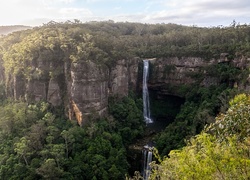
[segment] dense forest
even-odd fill
[[[61,63],[69,59],[76,63],[79,59],[90,60],[98,64],[104,64],[111,68],[121,59],[127,60],[134,57],[147,58],[178,57],[200,57],[206,60],[218,59],[224,52],[229,60],[244,57],[250,57],[250,25],[233,22],[228,26],[211,27],[205,28],[168,24],[115,23],[111,21],[82,23],[76,20],[62,23],[50,22],[40,27],[12,33],[1,37],[0,46],[0,62],[4,68],[0,75],[4,79],[0,83],[0,137],[2,144],[0,148],[0,179],[118,179],[125,179],[132,175],[128,173],[131,166],[127,158],[129,146],[144,136],[147,128],[143,120],[141,95],[137,92],[132,92],[126,97],[113,96],[109,98],[108,117],[92,118],[86,126],[80,128],[76,122],[68,119],[62,107],[54,107],[47,102],[28,102],[23,99],[14,99],[11,95],[11,84],[13,75],[20,75],[29,80],[57,76],[58,69],[50,69],[46,72],[31,68],[34,58],[43,57],[44,61]],[[234,82],[247,81],[249,69],[241,69],[226,63],[205,67],[207,73],[219,78],[219,86],[202,87],[197,84],[190,86],[183,86],[178,89],[185,100],[178,110],[174,110],[174,120],[161,132],[154,136],[156,163],[152,165],[153,169],[152,178],[171,179],[232,179],[241,175],[243,179],[249,178],[249,96],[244,94],[234,96],[245,91],[234,86]],[[152,109],[161,113],[156,103]],[[192,74],[198,79],[200,74]],[[139,175],[135,178],[140,179]]]
[[[151,178],[154,179],[176,179],[242,179],[249,179],[250,175],[250,165],[249,128],[249,114],[249,110],[250,96],[245,94],[239,94],[230,100],[228,110],[224,113],[222,113],[216,117],[216,121],[208,126],[199,134],[189,139],[186,146],[179,150],[172,150],[167,158],[161,159],[156,151],[155,153],[161,165],[152,164],[154,170]]]

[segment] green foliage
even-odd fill
[[[250,168],[249,151],[250,151],[249,146],[247,141],[243,143],[239,143],[236,138],[227,138],[227,142],[223,142],[219,143],[214,136],[204,133],[202,133],[194,138],[192,138],[187,146],[180,150],[174,150],[170,152],[169,157],[163,160],[160,165],[153,165],[155,170],[150,179],[153,179],[160,176],[161,179],[227,179],[246,179],[250,176],[249,172]]]
[[[6,97],[5,86],[3,82],[0,82],[0,103],[3,103],[6,99]]]
[[[235,67],[234,68],[231,64],[225,63],[219,63],[221,64],[212,65],[205,68],[207,72],[208,75],[210,76],[219,78],[219,81],[222,83],[231,83],[231,84],[236,81],[239,76],[239,75],[241,71]]]
[[[109,111],[114,117],[114,118],[118,120],[118,124],[117,125],[121,134],[122,138],[125,142],[126,146],[127,145],[132,142],[135,138],[142,135],[145,125],[142,114],[142,107],[138,108],[136,101],[134,100],[130,97],[124,97],[121,99],[117,97],[111,97],[109,103]],[[141,104],[143,103],[140,100]]]
[[[186,93],[185,102],[181,107],[179,112],[176,116],[174,121],[170,125],[166,127],[164,131],[159,134],[155,137],[156,146],[162,156],[167,155],[170,151],[170,150],[183,147],[185,144],[185,139],[188,139],[193,136],[201,132],[205,125],[209,124],[214,121],[214,119],[218,112],[223,108],[220,107],[228,107],[224,104],[228,102],[226,100],[234,95],[234,91],[229,88],[226,84],[221,84],[217,86],[211,86],[207,88],[194,85],[192,89]],[[223,97],[226,96],[226,99]]]
[[[21,102],[7,102],[5,89],[11,91],[11,85],[16,75],[23,77],[28,81],[38,79],[47,82],[50,78],[59,79],[65,75],[65,65],[81,61],[93,61],[98,64],[105,65],[111,68],[115,65],[117,60],[138,56],[142,58],[159,57],[165,57],[198,56],[206,59],[219,58],[221,53],[228,53],[228,60],[245,56],[249,56],[250,42],[250,25],[237,25],[226,27],[213,27],[209,28],[189,27],[172,24],[162,24],[152,25],[136,23],[115,23],[111,21],[83,23],[76,21],[72,22],[68,21],[64,23],[50,22],[41,27],[14,33],[1,37],[0,48],[0,63],[4,65],[6,84],[0,83],[0,138],[1,142],[0,153],[0,179],[108,179],[123,179],[128,167],[126,159],[126,146],[142,135],[145,126],[142,115],[141,101],[131,97],[110,99],[109,107],[110,117],[106,119],[90,123],[88,127],[81,128],[68,123],[62,115],[54,114],[46,103],[34,104],[29,104]],[[221,109],[229,107],[224,103],[231,95],[227,88],[232,87],[235,81],[241,78],[246,81],[249,72],[245,71],[244,79],[239,76],[239,70],[226,63],[221,63],[204,70],[211,76],[219,77],[220,85],[207,88],[193,84],[192,88],[184,86],[180,88],[172,87],[172,91],[180,92],[187,99],[174,121],[156,139],[156,145],[163,156],[168,154],[171,149],[180,148],[184,145],[184,140],[200,132],[205,124],[210,123]],[[248,108],[241,104],[243,97],[238,97],[230,103],[230,109],[234,111],[239,107],[244,111],[236,110],[232,116],[222,115],[218,117],[214,126],[211,131],[220,134],[229,135],[239,133],[235,138],[240,139],[244,148],[245,136],[249,131],[241,128],[248,125],[247,121],[238,121],[239,117],[247,116]],[[194,139],[190,146],[196,148],[197,142],[202,143],[207,139],[212,142],[212,147],[216,149],[217,157],[220,153],[229,154],[228,158],[238,153],[234,151],[230,154],[225,144],[214,145],[213,137],[203,134],[201,138]],[[164,72],[165,76],[175,68],[171,66],[166,66]],[[234,136],[227,140],[234,146]],[[218,164],[219,170],[222,165],[214,159],[212,164]],[[195,156],[188,167],[191,167],[197,159]],[[235,168],[239,170],[237,162],[231,161],[236,164]],[[201,146],[207,147],[211,145],[205,143]],[[180,175],[188,170],[180,170]],[[213,171],[221,176],[220,172],[213,170],[207,172]],[[194,77],[198,77],[198,74],[189,74]],[[180,149],[179,154],[186,158]],[[155,69],[153,74],[157,76],[157,69]],[[174,117],[177,112],[171,112]],[[223,121],[223,128],[219,127]],[[196,176],[190,171],[191,176]],[[224,160],[221,156],[218,160]],[[203,166],[209,166],[204,162]],[[201,177],[205,176],[201,171]],[[219,152],[219,147],[223,150]]]
[[[90,179],[124,179],[129,167],[126,156],[126,148],[136,137],[140,136],[143,132],[144,123],[142,117],[142,113],[137,106],[141,101],[136,101],[129,96],[120,101],[114,101],[111,112],[115,115],[106,119],[99,119],[82,128],[72,124],[60,114],[56,114],[48,104],[43,102],[35,104],[28,104],[24,102],[7,102],[0,106],[0,138],[1,142],[0,153],[0,179]]]
[[[230,107],[225,114],[217,116],[215,124],[213,123],[205,129],[208,133],[204,132],[204,131],[189,140],[186,146],[178,150],[173,150],[169,153],[169,157],[165,157],[162,161],[161,159],[159,166],[153,162],[152,166],[154,170],[150,178],[151,179],[159,178],[164,179],[248,179],[250,176],[250,158],[249,154],[250,150],[249,141],[249,130],[250,126],[249,121],[250,118],[249,111],[250,96],[245,94],[240,94],[230,101]]]
[[[218,139],[223,140],[227,137],[236,136],[238,141],[242,141],[250,136],[250,96],[245,94],[239,94],[233,99],[229,102],[230,106],[226,113],[224,114],[222,113],[216,117],[216,119],[215,123],[214,123],[209,126],[205,129],[209,132],[213,132],[216,136]]]
[[[219,58],[221,53],[228,53],[228,59],[245,55],[249,55],[250,44],[249,25],[238,25],[234,27],[214,27],[208,28],[190,27],[172,24],[166,24],[148,25],[137,23],[115,23],[110,21],[104,22],[96,22],[84,23],[68,21],[64,23],[48,23],[43,26],[24,31],[15,32],[1,38],[0,49],[0,56],[4,63],[5,71],[6,75],[22,74],[28,79],[33,79],[46,78],[47,76],[56,77],[63,72],[63,67],[57,65],[70,59],[74,62],[79,61],[92,61],[112,67],[118,59],[128,59],[132,57],[138,56],[142,58],[159,57],[171,57],[194,56],[202,57],[206,59]],[[35,67],[36,64],[41,64],[42,61],[44,65],[50,63],[56,65],[51,68]],[[165,75],[174,69],[172,67],[165,67]],[[222,73],[221,78],[227,78],[228,74],[226,75]],[[232,72],[231,77],[236,73]]]
[[[162,119],[165,118],[169,120],[169,122],[173,121],[176,116],[179,112],[180,111],[180,107],[184,102],[184,98],[179,97],[175,96],[166,95],[164,96],[158,96],[158,99],[156,96],[158,95],[154,95],[152,91],[150,94],[151,112],[151,116],[154,118]]]
[[[40,166],[42,167],[40,167],[36,170],[38,174],[39,174],[45,179],[52,179],[50,180],[54,179],[57,180],[61,179],[61,178],[63,174],[63,170],[57,167],[56,163],[54,159],[48,159]]]
[[[165,65],[163,73],[164,73],[163,76],[163,78],[166,78],[167,74],[168,75],[176,69],[177,68],[173,65]]]

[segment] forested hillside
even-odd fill
[[[92,22],[82,24],[77,21],[61,23],[50,22],[41,27],[39,27],[29,30],[16,32],[1,38],[0,49],[2,60],[4,64],[6,74],[10,73],[15,74],[21,73],[27,78],[39,78],[46,72],[35,71],[29,68],[35,59],[40,55],[45,57],[48,62],[66,61],[64,59],[71,59],[73,62],[81,59],[90,60],[100,63],[104,63],[110,67],[114,66],[117,60],[124,59],[129,59],[132,57],[148,58],[165,57],[178,57],[189,56],[201,57],[206,59],[219,58],[222,53],[226,53],[229,59],[244,56],[248,57],[250,49],[250,26],[237,24],[234,21],[229,27],[214,27],[208,28],[190,27],[173,24],[158,24],[154,25],[134,23],[115,23],[111,21],[105,22]],[[58,72],[50,72],[51,76]]]
[[[5,57],[3,59],[7,65],[7,69],[11,68],[15,69],[17,65],[22,65],[19,63],[27,63],[36,56],[37,51],[42,50],[50,54],[56,53],[68,57],[73,61],[82,58],[94,60],[108,63],[123,58],[127,59],[134,55],[143,58],[168,57],[177,56],[196,56],[203,57],[208,59],[213,58],[219,58],[221,53],[228,53],[231,59],[240,55],[249,56],[250,29],[249,25],[242,25],[234,23],[227,27],[214,27],[208,28],[190,27],[173,24],[159,24],[155,25],[134,23],[116,23],[110,21],[106,22],[93,22],[81,24],[77,22],[71,22],[59,23],[51,22],[41,27],[15,33],[1,39],[1,50]],[[13,63],[7,62],[12,59]],[[15,62],[15,68],[8,66],[13,66]],[[18,60],[23,57],[23,61]]]
[[[0,179],[125,179],[133,167],[128,157],[130,145],[137,142],[146,135],[152,135],[151,140],[158,151],[159,165],[153,165],[157,168],[151,177],[160,176],[164,179],[197,179],[209,177],[229,179],[236,177],[241,171],[242,179],[249,177],[249,165],[248,130],[249,118],[248,114],[249,98],[247,94],[238,96],[228,104],[229,100],[238,94],[243,92],[248,93],[249,77],[250,41],[250,26],[234,22],[226,27],[216,27],[204,28],[167,24],[116,23],[112,21],[80,23],[76,20],[63,23],[50,22],[40,27],[11,33],[0,38],[0,139],[2,144],[0,148]],[[111,79],[111,71],[121,60],[125,62],[137,57],[141,59],[150,58],[162,58],[162,61],[168,58],[197,57],[201,58],[208,62],[208,67],[202,67],[200,72],[191,72],[187,75],[196,80],[193,84],[182,84],[176,87],[168,86],[169,92],[176,92],[175,96],[181,96],[167,100],[152,101],[152,113],[171,117],[171,123],[161,132],[149,132],[144,122],[142,113],[141,86],[137,83],[137,91],[131,88],[128,96],[109,94],[107,111],[106,116],[97,117],[94,111],[88,112],[89,120],[81,128],[75,119],[69,118],[66,102],[70,99],[66,92],[69,88],[64,81],[76,81],[69,78],[76,75],[70,72],[63,74],[70,66],[75,67],[79,66],[78,62],[93,62],[99,70],[105,67],[109,73],[107,79]],[[25,89],[33,82],[44,82],[46,90],[51,79],[58,81],[62,101],[55,106],[43,99],[29,98],[29,94],[17,96],[18,85],[23,81]],[[201,82],[203,76],[209,76],[216,80],[216,84],[204,86]],[[164,66],[164,78],[177,68],[169,66]],[[209,62],[220,60],[221,56],[226,60],[221,63],[209,64]],[[178,107],[172,104],[179,98],[181,99]],[[141,67],[138,67],[138,83],[141,75]],[[200,168],[210,166],[210,162],[214,163],[210,168]],[[242,153],[236,150],[242,147]],[[81,68],[79,74],[86,70]],[[153,78],[157,73],[149,75]],[[171,150],[169,158],[165,158]],[[232,168],[236,170],[230,175]],[[152,67],[151,72],[157,72]],[[161,91],[160,85],[157,90]]]
[[[160,165],[153,164],[154,170],[151,178],[155,179],[159,178],[162,179],[213,179],[217,180],[224,179],[248,179],[250,176],[250,154],[249,141],[250,133],[249,135],[250,121],[249,110],[250,96],[245,94],[241,94],[234,97],[230,102],[230,106],[227,112],[221,114],[216,117],[216,121],[208,126],[199,134],[188,141],[186,146],[180,150],[174,150],[170,152],[169,157],[165,157],[161,162]]]
[[[14,26],[0,26],[0,35],[6,35],[13,32],[18,31],[29,29],[33,28],[29,26],[16,25],[12,25]]]
[[[0,110],[1,117],[0,120],[0,137],[1,141],[0,156],[0,175],[1,179],[66,179],[125,179],[125,175],[128,171],[129,165],[126,158],[126,147],[137,137],[142,135],[144,126],[143,122],[142,113],[138,106],[142,102],[137,102],[130,97],[129,96],[112,103],[112,107],[110,107],[110,113],[113,117],[94,120],[87,126],[82,128],[71,122],[64,117],[62,112],[57,109],[52,108],[49,104],[43,102],[35,104],[30,104],[23,102],[13,102],[11,101],[2,103]]]

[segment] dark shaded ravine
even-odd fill
[[[168,95],[157,95],[153,90],[149,93],[153,95],[150,98],[152,117],[153,123],[151,123],[147,124],[144,135],[129,146],[128,151],[128,161],[130,165],[129,173],[132,177],[135,171],[140,171],[141,173],[143,162],[142,151],[145,145],[154,146],[155,146],[155,142],[154,141],[155,137],[165,129],[169,124],[173,122],[176,116],[180,110],[181,106],[185,101],[186,100],[180,97]]]
[[[154,139],[157,134],[164,130],[169,123],[167,122],[169,121],[157,121],[157,120],[153,122],[155,123],[148,124],[145,130],[144,136],[142,138],[138,139],[132,144],[129,146],[128,151],[128,161],[130,165],[130,166],[129,172],[130,176],[133,176],[135,171],[142,171],[143,160],[142,151],[145,145],[154,146],[155,144]]]

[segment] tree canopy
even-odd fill
[[[169,153],[169,157],[164,158],[159,165],[153,164],[152,165],[154,169],[151,179],[157,178],[166,179],[247,179],[250,177],[249,142],[249,131],[250,127],[249,124],[250,120],[249,115],[250,96],[245,94],[240,94],[231,100],[229,109],[224,113],[217,116],[216,121],[207,127],[199,134],[189,140],[186,146],[178,150],[173,150]]]
[[[145,126],[142,115],[142,102],[134,97],[127,97],[123,98],[113,97],[109,99],[109,118],[91,120],[86,127],[80,128],[62,115],[63,113],[44,102],[30,104],[26,102],[6,100],[4,83],[0,81],[0,137],[1,141],[0,154],[0,179],[124,179],[129,167],[126,157],[127,147],[137,138],[142,136]],[[7,84],[9,79],[16,75],[23,77],[27,80],[48,78],[57,76],[62,66],[56,66],[65,62],[92,61],[98,64],[104,64],[110,68],[116,64],[117,60],[126,59],[133,57],[149,58],[153,57],[194,56],[206,59],[219,58],[223,52],[230,59],[250,56],[250,26],[234,23],[226,27],[214,27],[206,28],[185,26],[173,24],[155,24],[100,22],[92,22],[84,23],[67,21],[63,23],[50,22],[40,27],[12,33],[1,37],[0,46],[0,63],[3,64]],[[179,150],[171,151],[169,157],[165,157],[153,172],[152,177],[159,176],[163,179],[203,179],[208,177],[212,179],[232,179],[238,176],[243,179],[249,177],[249,103],[249,95],[240,95],[231,101],[230,105],[224,104],[234,93],[232,83],[242,76],[239,68],[233,67],[227,62],[203,68],[209,74],[219,78],[219,86],[201,87],[195,84],[190,87],[180,87],[179,91],[185,92],[185,102],[176,116],[174,121],[161,133],[156,138],[156,146],[162,156],[167,155],[171,149],[179,148]],[[216,122],[203,131],[204,125],[208,124],[217,115]],[[38,67],[42,64],[54,64],[48,69]],[[217,116],[223,106],[225,113]],[[191,139],[183,149],[185,144],[184,139]],[[173,67],[168,67],[165,71],[171,71]],[[196,133],[201,133],[192,138]]]
[[[0,138],[1,142],[0,153],[0,179],[69,179],[101,179],[105,180],[110,179],[125,179],[129,166],[126,156],[128,145],[142,134],[145,126],[143,121],[142,112],[139,108],[138,103],[130,97],[126,97],[118,100],[114,96],[112,107],[110,107],[110,117],[103,119],[94,119],[86,126],[80,127],[75,123],[69,120],[59,111],[51,107],[48,103],[42,102],[34,104],[29,104],[25,102],[21,102],[7,101],[0,105]],[[117,114],[122,114],[122,117]]]
[[[197,56],[207,58],[218,58],[221,53],[227,53],[230,58],[241,56],[249,56],[250,40],[250,26],[246,24],[242,25],[235,23],[226,27],[216,27],[204,28],[178,25],[174,24],[154,24],[128,23],[115,23],[111,21],[99,22],[93,22],[83,23],[66,21],[68,22],[62,23],[49,22],[40,27],[36,27],[28,30],[15,32],[1,38],[0,51],[7,72],[12,72],[16,73],[21,72],[27,75],[31,70],[26,67],[42,54],[50,61],[70,59],[73,61],[82,60],[94,60],[100,63],[105,63],[109,65],[122,58],[128,59],[132,56],[138,56],[143,58],[177,56]]]

